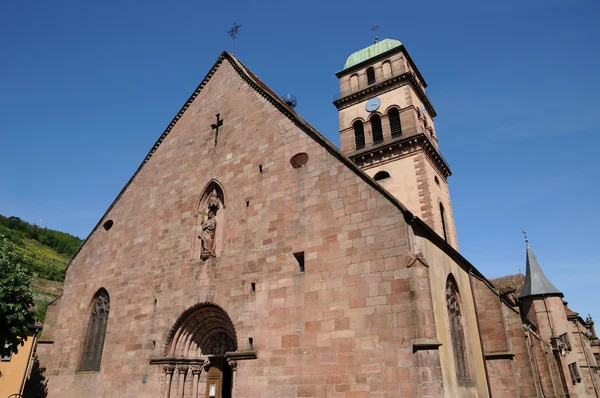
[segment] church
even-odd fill
[[[333,102],[339,113],[340,149],[333,145],[295,111],[293,98],[280,98],[234,55],[224,51],[158,140],[73,258],[67,268],[63,296],[49,307],[44,339],[37,352],[48,377],[48,397],[257,398],[337,397],[342,398],[424,397],[599,397],[600,344],[591,317],[585,319],[569,308],[560,290],[547,279],[528,242],[525,248],[527,273],[489,280],[459,252],[448,183],[452,171],[442,155],[434,122],[436,111],[426,92],[427,84],[402,42],[387,38],[350,55],[339,72],[340,92]]]

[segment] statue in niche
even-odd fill
[[[209,196],[207,200],[207,206],[210,211],[212,209],[216,211],[219,207],[219,198],[216,189],[214,189]]]
[[[215,217],[215,213],[212,209],[208,211],[208,217],[206,221],[202,224],[202,231],[199,237],[202,243],[201,252],[201,258],[205,260],[209,257],[215,255],[215,234],[217,225],[217,221]]]
[[[201,241],[201,253],[200,255],[201,259],[205,260],[211,256],[215,256],[215,237],[217,225],[216,215],[220,205],[219,197],[215,188],[210,194],[207,199],[206,205],[207,209],[207,219],[202,224],[202,231],[199,237]]]

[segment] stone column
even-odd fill
[[[197,398],[198,395],[199,377],[201,373],[202,367],[198,365],[193,365],[195,366],[191,366],[191,371],[193,376],[192,381],[192,393],[191,398]]]
[[[170,391],[172,378],[175,368],[175,366],[171,364],[163,365],[163,369],[165,373],[164,398],[169,398],[170,396]]]
[[[185,379],[188,369],[188,365],[177,365],[177,369],[179,374],[179,380],[177,394],[176,398],[183,398],[185,393]]]
[[[227,361],[232,371],[232,398],[236,398],[236,388],[237,368],[237,361],[233,359],[228,358]]]

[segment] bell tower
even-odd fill
[[[402,43],[394,39],[386,38],[350,55],[347,59],[343,69],[335,74],[340,80],[340,94],[336,95],[333,103],[337,107],[339,116],[341,150],[346,155],[416,215],[422,219],[454,248],[458,247],[447,179],[451,174],[449,166],[439,151],[437,135],[433,120],[437,114],[425,91],[427,84]]]

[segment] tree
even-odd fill
[[[0,348],[3,349],[6,343],[14,353],[18,353],[18,345],[22,346],[28,334],[28,327],[33,325],[35,321],[35,313],[32,311],[33,307],[33,292],[29,289],[32,282],[32,277],[27,274],[25,268],[21,266],[21,257],[18,248],[4,236],[0,236],[0,344],[4,342]]]

